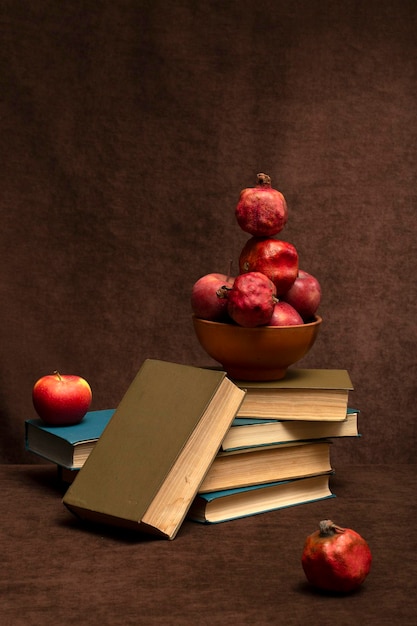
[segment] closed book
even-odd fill
[[[49,426],[39,419],[30,419],[25,421],[25,449],[45,459],[65,468],[72,469],[78,469],[82,467],[89,455],[114,413],[114,409],[89,411],[80,423],[67,426]]]
[[[315,442],[310,442],[253,448],[235,451],[218,452],[198,490],[199,493],[235,488],[304,477],[331,471],[330,454],[330,441],[319,440]]]
[[[323,421],[279,420],[248,418],[235,418],[222,443],[221,449],[225,451],[230,450],[235,450],[249,447],[318,439],[323,439],[345,437],[358,437],[358,410],[348,407],[345,419],[341,421]]]
[[[69,510],[83,520],[113,525],[159,535],[170,540],[174,538],[198,490],[243,399],[244,392],[231,382],[223,372],[149,359],[143,364],[88,458],[65,494],[62,501]]]
[[[346,370],[336,369],[312,369],[290,368],[283,379],[272,381],[251,382],[247,381],[233,381],[240,387],[246,389],[246,395],[236,417],[245,417],[284,420],[321,421],[326,420],[332,421],[345,420],[347,411],[349,392],[353,387],[349,374]]]
[[[221,450],[226,451],[292,442],[343,437],[359,437],[358,426],[358,409],[348,408],[345,420],[336,422],[328,421],[319,422],[313,421],[259,419],[255,418],[235,418],[221,445]],[[73,470],[79,469],[84,463],[114,411],[114,409],[88,412],[82,423],[69,427],[47,427],[39,420],[27,420],[26,448],[31,451],[57,464],[59,469],[59,477],[65,482],[72,482],[76,474]]]
[[[322,474],[316,476],[233,489],[211,492],[197,495],[192,504],[187,515],[190,520],[205,523],[217,523],[254,515],[301,504],[305,504],[334,497],[329,486],[329,474]]]

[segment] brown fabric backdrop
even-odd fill
[[[415,461],[416,333],[415,319],[416,209],[416,2],[412,0],[333,1],[329,0],[144,1],[136,0],[56,3],[43,0],[1,1],[0,6],[1,169],[1,279],[0,335],[0,460],[5,463],[34,461],[23,450],[24,418],[34,417],[30,391],[37,378],[56,369],[85,376],[93,386],[94,408],[115,407],[144,359],[150,357],[196,364],[213,364],[198,346],[191,327],[189,295],[193,282],[204,273],[227,270],[229,259],[236,260],[247,237],[234,220],[234,209],[240,189],[254,184],[257,171],[266,171],[287,199],[291,216],[282,236],[298,248],[301,267],[319,276],[323,290],[321,336],[302,366],[348,368],[355,386],[350,403],[361,410],[362,441],[335,443],[336,463]]]

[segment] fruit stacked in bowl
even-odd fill
[[[211,273],[201,277],[193,285],[191,296],[194,328],[198,339],[205,351],[220,364],[232,378],[244,380],[270,380],[282,378],[290,366],[302,358],[311,348],[316,338],[322,319],[317,313],[321,298],[321,287],[317,278],[299,267],[298,253],[294,245],[275,237],[284,229],[288,219],[287,203],[282,193],[272,187],[270,177],[265,174],[258,174],[256,187],[242,189],[235,211],[237,221],[242,230],[251,235],[241,251],[239,258],[239,274],[234,277],[219,273]]]

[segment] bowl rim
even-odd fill
[[[314,321],[296,325],[275,326],[271,326],[265,325],[254,327],[246,327],[236,324],[228,322],[218,322],[198,317],[193,314],[192,319],[207,325],[209,325],[225,327],[229,326],[233,328],[240,328],[246,331],[261,331],[267,329],[275,330],[288,329],[303,328],[315,326],[321,324],[323,320],[321,316],[317,314],[313,317],[315,317]]]

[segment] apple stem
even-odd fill
[[[56,369],[54,372],[54,373],[58,378],[61,382],[62,380],[62,378],[60,374]]]

